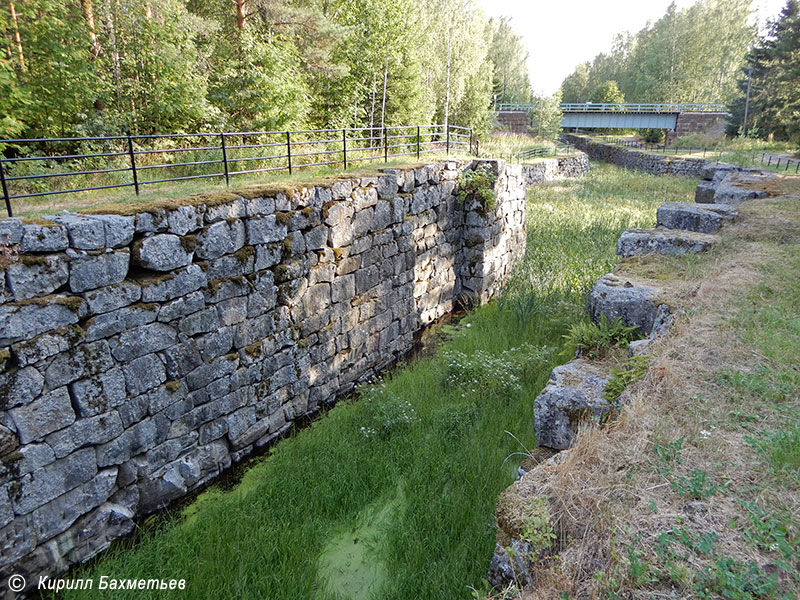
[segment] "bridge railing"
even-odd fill
[[[634,113],[663,113],[686,112],[723,112],[727,109],[723,103],[588,103],[563,103],[559,106],[562,112],[576,112],[599,113],[617,112]],[[518,103],[504,103],[498,105],[498,111],[529,111],[534,104]]]

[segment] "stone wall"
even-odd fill
[[[725,128],[727,124],[727,120],[732,116],[728,113],[722,112],[681,112],[678,116],[675,131],[670,131],[667,135],[667,141],[670,143],[679,138],[687,135],[696,134],[703,134],[712,139],[722,139],[725,134]]]
[[[523,164],[522,169],[523,176],[528,185],[533,185],[544,182],[563,178],[580,177],[588,173],[589,167],[589,162],[588,157],[584,152],[580,152],[575,155],[543,159],[529,164]]]
[[[458,301],[485,302],[498,288],[525,247],[525,188],[521,168],[495,161],[497,204],[489,213],[476,201],[457,201],[457,175],[476,163],[434,163],[293,188],[255,187],[153,206],[134,205],[115,214],[71,215],[32,221],[0,220],[0,581],[13,572],[30,575],[56,572],[89,558],[132,529],[135,518],[156,510],[216,477],[223,470],[286,431],[292,422],[353,389],[355,382],[394,362],[412,347],[415,332],[452,310]]]
[[[715,162],[699,158],[687,158],[672,156],[666,156],[600,142],[586,136],[571,134],[564,134],[563,139],[569,144],[587,153],[591,159],[599,160],[627,168],[639,170],[656,175],[674,175],[700,178],[704,170]]]
[[[495,113],[498,122],[512,132],[522,134],[527,134],[531,124],[531,119],[526,111],[499,111]]]

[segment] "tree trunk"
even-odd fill
[[[12,35],[13,40],[17,50],[20,66],[23,71],[26,70],[26,67],[22,42],[18,24],[18,19],[13,0],[9,0],[9,7],[14,29]]]
[[[111,47],[114,83],[114,91],[116,99],[117,110],[121,112],[121,93],[120,89],[121,83],[121,65],[115,26],[116,0],[112,0],[109,4],[109,9],[106,14],[106,26]]]
[[[236,7],[236,25],[239,30],[242,30],[244,27],[246,16],[246,4],[247,0],[233,0]]]
[[[96,30],[94,13],[92,0],[81,0],[81,9],[86,21],[89,35],[91,59],[97,58],[101,51],[101,47],[98,41]]]
[[[374,137],[374,114],[375,110],[376,88],[376,76],[373,72],[373,77],[372,96],[371,100],[370,121],[370,138]],[[369,142],[369,146],[371,149],[374,140],[370,139]]]

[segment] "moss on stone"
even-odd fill
[[[184,235],[179,238],[182,248],[188,253],[192,253],[196,250],[197,246],[197,239],[195,235]]]
[[[259,358],[262,354],[262,350],[260,342],[258,342],[245,347],[244,350],[245,354],[254,358]]]
[[[165,387],[170,393],[175,393],[180,387],[180,381],[175,380],[171,380],[166,382]]]
[[[278,224],[288,226],[291,222],[294,211],[285,212],[277,211],[275,214],[276,220]]]
[[[232,255],[243,265],[246,265],[248,261],[251,257],[255,255],[255,248],[252,246],[244,246],[239,250]]]
[[[35,225],[50,228],[57,228],[61,226],[54,221],[49,219],[40,218],[34,217],[25,217],[18,220],[24,225]]]
[[[282,244],[285,254],[291,255],[293,244],[294,235],[290,234],[283,240]]]
[[[334,256],[337,261],[342,259],[343,252],[342,248],[333,248],[333,250]]]
[[[274,279],[276,283],[283,283],[291,279],[289,269],[284,265],[278,265],[273,269]]]

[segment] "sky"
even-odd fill
[[[614,35],[623,31],[638,32],[650,21],[655,22],[663,15],[672,0],[477,0],[489,17],[511,16],[514,28],[523,36],[523,41],[529,53],[528,67],[535,93],[550,95],[556,91],[565,77],[570,74],[578,63],[592,60],[597,53],[610,51]],[[753,0],[753,7],[760,22],[778,15],[785,4],[785,0]],[[675,0],[677,7],[683,8],[694,4],[696,0]]]

